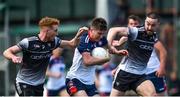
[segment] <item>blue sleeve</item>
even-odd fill
[[[89,40],[87,36],[82,36],[80,40],[80,42],[77,48],[78,49],[80,53],[86,52],[90,52],[89,45],[88,44]]]
[[[17,45],[19,47],[23,50],[24,50],[28,49],[29,43],[27,38],[24,38],[24,39],[20,41]]]

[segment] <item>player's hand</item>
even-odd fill
[[[115,76],[115,74],[117,70],[117,68],[113,69],[111,72],[112,76]]]
[[[56,78],[60,78],[61,76],[61,74],[59,73],[55,73],[52,75]]]
[[[83,27],[79,28],[79,29],[76,35],[71,41],[71,42],[73,45],[73,47],[75,47],[79,44],[80,40],[80,35],[81,37],[83,33],[88,31],[90,29],[86,27]]]
[[[105,58],[102,58],[106,61],[109,61],[111,57],[110,57],[109,53],[108,56],[107,54]]]
[[[117,54],[118,50],[113,46],[109,46],[109,53],[112,54]]]
[[[128,56],[128,51],[126,50],[120,50],[116,52],[118,53],[116,54],[123,56],[121,55],[125,56]]]
[[[156,75],[157,77],[161,77],[165,76],[165,72],[166,73],[164,68],[162,68],[164,69],[160,68],[156,71]]]
[[[113,40],[112,45],[115,46],[120,46],[119,41],[115,40]]]
[[[61,73],[57,72],[53,72],[47,71],[46,74],[47,76],[55,78],[60,78],[61,77]]]
[[[76,35],[76,38],[80,38],[80,37],[83,33],[88,31],[90,29],[87,27],[83,27],[79,28],[79,29]]]
[[[22,63],[22,57],[20,57],[14,56],[16,57],[12,57],[12,62],[14,63],[18,63],[16,64],[21,63]]]

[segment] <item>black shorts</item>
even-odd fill
[[[19,96],[43,96],[43,93],[44,89],[43,84],[36,86],[29,85],[24,83],[17,83],[16,81],[15,86],[15,88]]]
[[[115,79],[114,78],[113,87],[114,89],[124,92],[128,90],[132,90],[136,91],[136,89],[140,84],[146,80],[147,80],[146,77],[146,75],[138,75],[126,72],[122,70],[120,70],[117,75]]]

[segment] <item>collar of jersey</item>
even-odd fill
[[[95,42],[90,36],[92,36],[89,34],[91,34],[89,30],[88,32],[88,36],[90,40],[90,41]]]

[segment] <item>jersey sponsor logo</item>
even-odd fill
[[[36,48],[40,48],[40,45],[36,44],[34,44],[35,49]]]
[[[142,49],[149,50],[153,50],[154,48],[154,47],[146,45],[140,45],[139,47]]]
[[[33,59],[38,59],[36,60],[46,58],[50,58],[51,54],[47,54],[45,55],[36,55],[38,56],[33,55],[29,56]]]

